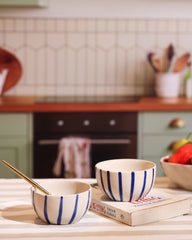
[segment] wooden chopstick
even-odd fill
[[[52,195],[50,193],[36,182],[27,176],[16,168],[4,160],[2,160],[2,163],[5,165],[19,176],[24,179],[34,187],[38,189],[44,193],[48,195]]]

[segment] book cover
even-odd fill
[[[188,214],[190,211],[190,199],[186,197],[179,195],[174,195],[165,193],[157,189],[153,189],[146,197],[137,201],[131,202],[121,202],[113,201],[108,198],[104,195],[96,184],[92,186],[92,198],[91,202],[90,209],[91,210],[108,217],[129,225],[131,226],[135,226],[154,222],[174,217],[181,215]]]

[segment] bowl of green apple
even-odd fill
[[[186,137],[188,138],[181,139],[175,142],[172,149],[172,155],[163,157],[160,159],[160,163],[165,173],[169,179],[180,187],[187,190],[192,190],[192,142],[190,138],[191,134],[190,134]]]

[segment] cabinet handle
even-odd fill
[[[173,149],[174,144],[178,141],[176,140],[172,142],[171,142],[169,146],[168,145],[168,150],[172,151]]]
[[[185,121],[181,118],[176,118],[174,119],[170,122],[169,127],[176,128],[184,128],[186,125]]]
[[[84,120],[83,123],[84,126],[89,126],[90,125],[90,121],[88,120]]]
[[[110,127],[111,126],[115,126],[116,124],[116,120],[115,119],[111,119],[109,122]]]
[[[63,126],[64,125],[64,121],[62,120],[58,120],[57,123],[58,126]]]

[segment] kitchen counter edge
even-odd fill
[[[115,111],[119,112],[124,111],[138,111],[136,112],[145,111],[192,111],[192,99],[188,99],[184,97],[174,98],[168,98],[146,97],[141,97],[137,102],[133,102],[105,103],[37,103],[37,100],[41,97],[29,96],[2,96],[0,99],[0,112],[79,112],[88,111],[92,112],[103,111],[105,112],[110,111]]]

